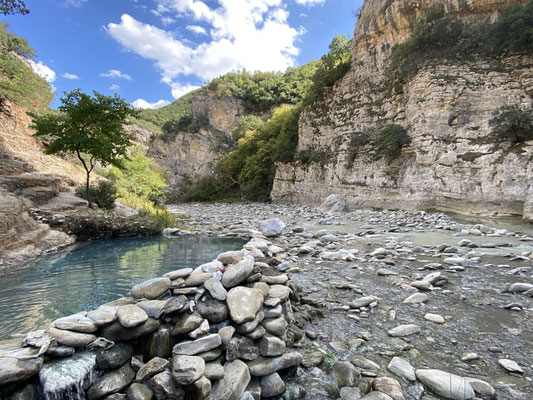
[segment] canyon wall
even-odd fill
[[[437,2],[463,16],[483,15],[494,19],[503,5],[516,2],[502,0],[411,1],[370,0],[364,3],[356,28],[350,71],[327,92],[322,100],[305,110],[300,121],[298,151],[311,149],[332,154],[328,161],[306,165],[299,162],[278,165],[271,199],[279,202],[320,203],[332,192],[344,195],[351,207],[414,209],[434,209],[471,215],[520,215],[527,219],[533,219],[533,142],[529,141],[519,145],[508,143],[495,144],[485,140],[491,133],[489,121],[501,106],[516,105],[528,109],[532,107],[533,84],[533,58],[522,56],[504,57],[495,65],[494,60],[432,66],[422,70],[403,87],[402,93],[392,95],[382,90],[385,79],[384,66],[391,47],[409,38],[409,20]],[[412,141],[397,160],[375,159],[371,143],[356,149],[350,139],[360,132],[370,136],[388,124],[398,124],[407,128]]]

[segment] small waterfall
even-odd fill
[[[82,351],[68,358],[55,360],[44,365],[39,374],[40,381],[42,388],[45,400],[85,400],[85,390],[92,384],[94,379],[93,374],[96,363],[96,358],[95,354],[87,351]]]

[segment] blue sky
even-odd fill
[[[326,53],[328,44],[335,35],[344,34],[354,35],[355,19],[352,13],[362,5],[362,0],[25,0],[31,14],[4,17],[8,22],[12,31],[25,37],[36,50],[38,55],[34,68],[47,78],[57,90],[55,106],[63,92],[78,88],[88,92],[94,89],[105,94],[117,93],[138,107],[151,108],[164,105],[215,77],[230,71],[245,68],[250,71],[284,70],[289,66],[299,66]]]

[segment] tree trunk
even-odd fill
[[[92,209],[92,203],[90,197],[90,173],[87,169],[86,188],[86,198],[88,202],[88,207]]]

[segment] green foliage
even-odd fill
[[[267,109],[273,106],[285,103],[290,104],[297,104],[305,95],[311,84],[311,79],[317,69],[318,63],[313,61],[306,64],[298,68],[289,68],[285,73],[275,72],[256,72],[251,74],[245,70],[238,72],[233,72],[214,79],[207,85],[207,89],[211,91],[215,91],[219,97],[226,96],[233,96],[243,100],[248,110],[255,111],[259,111]]]
[[[43,112],[49,109],[53,96],[50,85],[42,78],[36,74],[26,60],[35,57],[35,52],[24,38],[17,36],[11,32],[8,32],[5,25],[0,22],[0,97],[5,96],[22,107],[37,112]]]
[[[388,90],[401,94],[403,85],[415,76],[420,70],[429,65],[456,63],[460,61],[472,61],[479,57],[492,57],[499,56],[506,52],[522,52],[530,54],[533,50],[533,0],[526,4],[510,6],[504,10],[500,19],[493,24],[487,19],[477,18],[463,19],[452,13],[447,14],[443,5],[437,5],[411,23],[411,35],[408,40],[393,47],[388,61],[387,72],[388,79],[387,86]]]
[[[297,122],[301,111],[298,107],[286,105],[274,110],[272,117],[257,130],[249,130],[238,140],[237,148],[226,155],[217,164],[217,169],[222,183],[227,187],[238,185],[244,199],[256,201],[265,201],[269,199],[275,172],[275,162],[285,162],[291,160],[294,156],[297,140]]]
[[[371,135],[367,133],[363,132],[353,132],[350,136],[350,141],[349,146],[347,150],[347,157],[346,161],[347,161],[349,167],[351,167],[364,146],[368,145],[371,141]]]
[[[264,122],[258,117],[254,115],[245,115],[239,119],[237,128],[232,132],[233,140],[236,142],[243,137],[247,131],[255,131],[259,129],[263,126]]]
[[[163,171],[153,159],[147,157],[144,150],[139,146],[134,146],[129,149],[127,158],[123,158],[121,164],[121,168],[111,167],[108,173],[109,179],[115,184],[119,198],[131,194],[150,201],[154,202],[164,195],[163,189],[167,186],[167,179]]]
[[[168,211],[164,205],[156,203],[146,198],[141,197],[134,193],[122,193],[117,199],[118,202],[136,210],[139,211],[141,217],[145,217],[153,223],[160,230],[167,227],[174,227],[176,224],[176,220]]]
[[[494,23],[485,37],[485,43],[492,48],[493,52],[501,53],[507,50],[514,52],[523,52],[531,54],[533,51],[533,1],[530,1],[525,4],[518,4],[507,7],[503,12],[499,20]]]
[[[193,202],[197,201],[200,202],[217,201],[221,200],[228,191],[215,176],[210,175],[197,178],[194,182],[186,182],[181,188],[181,193],[180,200],[186,202]]]
[[[320,149],[313,147],[309,147],[300,151],[296,154],[295,159],[303,165],[318,164],[324,166],[329,163],[333,161],[334,155],[331,150],[322,148]]]
[[[192,122],[192,115],[184,115],[179,118],[167,121],[162,125],[161,129],[164,134],[170,135],[174,135],[178,132],[182,131],[186,131],[190,126]]]
[[[137,118],[130,121],[130,122],[135,123],[142,127],[144,127],[156,134],[160,134],[162,132],[161,128],[166,122],[172,120],[179,121],[182,117],[187,116],[192,117],[192,113],[190,105],[192,98],[202,89],[199,89],[186,94],[168,105],[157,109],[149,109],[141,110]]]
[[[329,46],[329,52],[321,57],[315,73],[312,77],[312,83],[303,101],[304,105],[307,106],[313,103],[322,96],[325,88],[333,85],[336,81],[344,76],[350,68],[351,62],[351,46],[352,42],[346,34],[339,36],[335,36]]]
[[[514,143],[519,143],[530,140],[533,140],[533,111],[530,109],[525,110],[516,105],[511,106],[505,106],[501,108],[494,114],[493,118],[489,121],[489,125],[492,129],[492,135],[496,141],[510,141]]]
[[[378,135],[375,144],[376,146],[375,153],[377,157],[386,157],[390,162],[400,156],[403,147],[411,143],[411,139],[404,127],[395,124],[391,124],[382,129]]]
[[[131,144],[132,136],[124,130],[123,125],[129,116],[135,116],[136,112],[131,105],[117,95],[111,96],[106,96],[94,91],[94,97],[86,94],[77,89],[65,94],[65,98],[61,98],[62,105],[58,107],[60,113],[38,116],[32,113],[33,123],[32,127],[36,130],[36,136],[48,136],[51,140],[46,148],[46,154],[53,154],[64,152],[76,154],[86,171],[87,199],[91,207],[91,200],[89,191],[90,183],[90,174],[98,161],[102,166],[111,165],[121,168],[122,157],[126,155],[127,149]]]
[[[29,13],[29,11],[26,7],[24,2],[21,0],[0,0],[0,13],[4,15],[19,14],[25,15]]]
[[[101,180],[95,185],[90,185],[89,190],[89,198],[93,200],[97,204],[99,208],[106,209],[111,209],[114,207],[114,203],[117,197],[117,191],[115,186],[112,182],[105,180]],[[76,196],[87,200],[87,190],[86,185],[80,185],[75,189]]]

